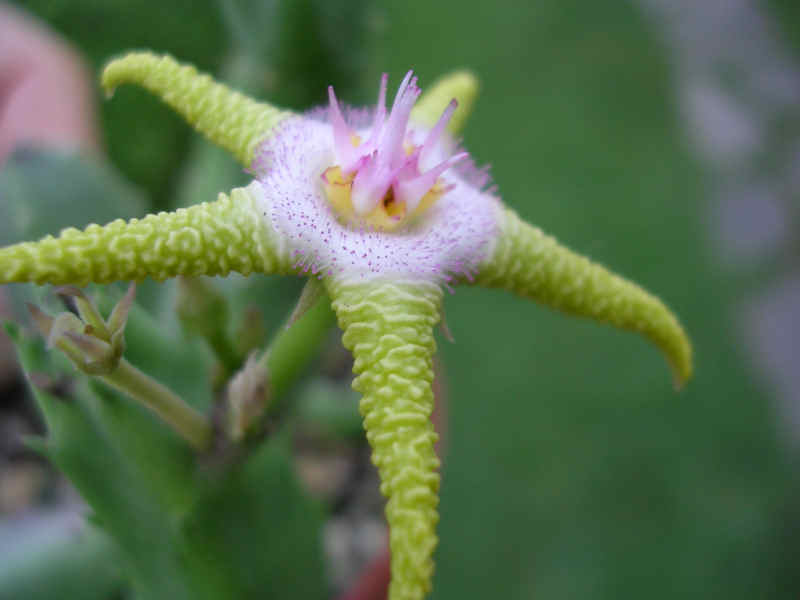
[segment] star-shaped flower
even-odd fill
[[[485,170],[478,169],[454,138],[463,125],[477,89],[471,74],[459,73],[444,77],[423,97],[411,72],[406,75],[387,111],[385,75],[374,110],[342,109],[330,87],[330,106],[299,115],[245,97],[167,56],[136,52],[108,64],[101,79],[108,92],[123,83],[137,83],[155,93],[206,136],[229,151],[256,176],[252,183],[212,202],[134,220],[61,231],[60,236],[0,249],[0,282],[77,283],[169,278],[179,275],[223,275],[233,271],[303,275],[323,281],[344,334],[343,342],[355,357],[353,387],[362,394],[361,413],[387,504],[392,560],[391,599],[423,599],[431,585],[439,479],[432,424],[433,326],[439,321],[443,288],[466,283],[504,288],[567,313],[590,318],[641,333],[664,352],[679,386],[691,375],[691,347],[678,321],[657,297],[564,247],[505,207],[492,189]]]

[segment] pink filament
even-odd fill
[[[441,137],[457,106],[455,98],[450,102],[435,125],[430,131],[422,145],[415,147],[410,154],[405,153],[410,114],[421,92],[417,84],[417,79],[410,70],[406,74],[398,89],[388,116],[386,116],[386,101],[387,75],[382,75],[376,110],[370,134],[365,142],[354,146],[355,133],[346,123],[332,87],[329,87],[329,117],[333,131],[333,141],[336,158],[344,176],[354,175],[351,193],[351,201],[356,214],[363,216],[369,214],[382,200],[391,186],[397,200],[406,204],[406,212],[411,213],[416,209],[422,199],[445,171],[467,157],[467,153],[461,153],[434,164],[435,152]]]

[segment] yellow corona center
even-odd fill
[[[338,165],[326,169],[322,177],[325,194],[330,204],[336,211],[340,222],[347,225],[360,226],[364,225],[384,231],[392,231],[412,221],[426,211],[446,190],[444,185],[439,178],[429,191],[423,197],[415,210],[408,214],[405,203],[396,201],[392,186],[387,192],[372,212],[364,216],[357,215],[351,200],[351,191],[355,173],[345,176]],[[361,141],[360,135],[352,135],[350,141],[354,147],[360,146]],[[405,142],[404,147],[405,155],[412,155],[415,146]]]
[[[398,202],[391,187],[372,211],[363,217],[357,214],[352,204],[351,195],[352,183],[356,173],[343,176],[340,166],[334,166],[327,169],[322,176],[323,186],[327,200],[335,210],[339,219],[343,224],[355,226],[366,226],[385,231],[393,231],[411,222],[425,212],[446,190],[440,178],[423,197],[414,211],[408,213],[405,202]]]

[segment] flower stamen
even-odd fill
[[[425,212],[449,187],[441,178],[445,171],[469,156],[465,151],[450,157],[441,147],[442,135],[457,106],[455,98],[450,102],[435,125],[420,144],[415,143],[413,130],[409,129],[409,120],[412,109],[421,92],[412,71],[408,71],[399,87],[387,119],[385,106],[387,75],[382,76],[371,132],[356,132],[347,124],[332,87],[329,87],[329,119],[332,125],[334,152],[337,164],[325,170],[322,177],[325,195],[343,223],[355,226],[366,226],[385,231],[395,230]]]

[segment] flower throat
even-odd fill
[[[415,145],[407,136],[410,113],[421,92],[410,70],[401,83],[388,116],[386,112],[387,74],[383,75],[372,129],[363,138],[346,124],[332,87],[329,87],[329,118],[332,126],[334,150],[337,164],[326,169],[322,176],[323,188],[327,199],[343,223],[355,226],[365,226],[386,231],[396,230],[423,214],[433,203],[450,189],[440,177],[445,171],[468,156],[466,152],[443,158],[442,135],[457,106],[455,99],[450,102],[421,145]]]

